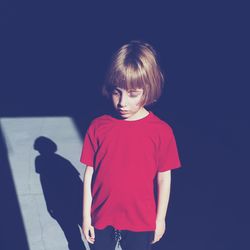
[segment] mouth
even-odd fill
[[[119,110],[117,111],[121,114],[127,114],[130,113],[126,110],[117,109]]]

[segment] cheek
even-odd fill
[[[117,105],[118,101],[118,98],[116,96],[112,96],[112,103],[115,105]]]
[[[134,101],[134,105],[138,107],[141,107],[142,105],[143,98],[142,97],[138,98],[138,99]]]

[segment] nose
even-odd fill
[[[119,107],[123,107],[127,106],[127,98],[125,94],[121,94],[120,96],[119,103],[118,102]]]

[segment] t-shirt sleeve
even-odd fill
[[[95,153],[97,148],[97,144],[96,139],[94,135],[94,131],[93,124],[91,124],[88,129],[85,136],[83,143],[81,156],[80,158],[80,162],[81,162],[87,166],[94,166],[94,161]]]
[[[179,157],[178,150],[174,134],[173,133],[172,129],[168,130],[170,131],[164,131],[161,136],[159,145],[158,154],[158,172],[162,172],[173,169],[181,167],[181,163]]]

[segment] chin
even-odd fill
[[[123,119],[129,119],[132,115],[128,113],[127,114],[123,114],[119,113],[119,116]]]
[[[131,115],[127,114],[120,114],[119,113],[120,117],[125,118],[126,118],[126,119],[131,117]]]

